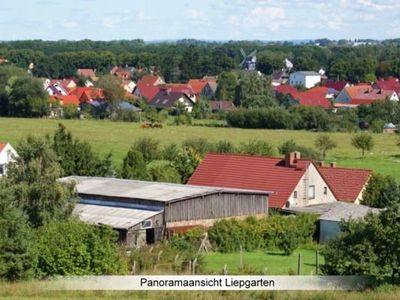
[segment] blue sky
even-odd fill
[[[276,40],[311,39],[325,37],[332,39],[347,38],[369,38],[380,39],[400,37],[400,0],[340,0],[336,1],[326,0],[204,0],[168,0],[162,1],[152,0],[0,0],[0,40],[33,39],[55,40],[64,39],[78,40],[87,38],[97,40],[130,39],[139,38],[150,40],[192,38],[211,40],[240,40],[245,39]]]

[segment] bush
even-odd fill
[[[144,161],[147,163],[160,157],[159,148],[159,141],[149,137],[144,137],[136,140],[135,141],[131,149],[139,152],[142,153]]]
[[[186,139],[182,144],[184,148],[191,148],[193,149],[202,156],[203,156],[208,152],[212,151],[213,149],[213,145],[210,143],[204,138],[189,138],[191,139]]]
[[[173,161],[181,152],[181,150],[176,143],[172,143],[164,146],[161,152],[161,156],[164,160]]]
[[[218,153],[234,153],[237,151],[235,147],[231,142],[223,140],[219,141],[214,145],[214,151]]]
[[[240,152],[243,153],[253,155],[271,156],[274,155],[274,150],[273,146],[268,143],[264,141],[258,140],[252,140],[248,142],[240,144]]]
[[[80,114],[80,113],[75,105],[70,104],[63,106],[63,117],[66,119],[75,119],[79,118]]]
[[[140,121],[140,117],[139,113],[131,110],[121,109],[119,109],[116,113],[114,118],[112,119],[116,121],[133,122],[138,122]]]
[[[192,119],[191,115],[187,113],[177,115],[174,119],[174,125],[191,125],[192,123]]]
[[[117,244],[118,234],[109,227],[97,227],[73,220],[50,223],[38,230],[37,235],[38,263],[37,270],[38,276],[71,275],[102,275],[121,274],[126,273],[127,267],[120,255]]]
[[[276,245],[279,249],[283,251],[285,255],[291,255],[296,248],[297,248],[299,244],[298,240],[298,236],[296,235],[296,231],[294,230],[289,229],[281,233],[279,237]]]
[[[217,221],[209,230],[209,237],[211,242],[217,251],[224,252],[235,252],[240,250],[241,245],[245,251],[252,251],[256,249],[269,248],[278,248],[282,250],[287,254],[291,254],[298,245],[311,242],[315,233],[317,217],[310,214],[301,214],[297,216],[291,216],[273,215],[269,217],[261,219],[255,219],[253,216],[243,221],[239,221],[234,219]]]
[[[226,120],[229,126],[233,127],[246,128],[254,128],[277,129],[288,129],[293,128],[293,124],[292,119],[289,112],[283,108],[275,107],[269,107],[271,108],[253,109],[235,109],[230,111],[226,113]]]
[[[180,175],[177,170],[173,167],[169,161],[156,160],[151,162],[146,166],[146,168],[151,180],[154,181],[160,182],[181,183],[181,180]]]

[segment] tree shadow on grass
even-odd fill
[[[269,251],[265,252],[266,255],[277,256],[288,257],[292,255],[285,255],[284,252],[270,252]]]

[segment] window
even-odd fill
[[[295,198],[296,200],[297,196],[297,191],[294,191],[293,198]]]
[[[141,223],[141,227],[142,229],[151,228],[152,226],[152,221],[150,220],[146,220]]]
[[[327,195],[327,187],[324,187],[324,195]]]
[[[4,175],[4,165],[0,165],[0,175]]]
[[[310,187],[309,185],[308,192],[308,199],[315,199],[315,185],[311,185]]]

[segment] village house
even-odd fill
[[[400,81],[398,78],[392,77],[390,77],[386,79],[380,79],[375,82],[372,86],[375,89],[387,90],[391,90],[395,91],[398,96],[400,93]]]
[[[15,159],[18,155],[16,151],[9,143],[0,141],[0,177],[6,175],[7,171],[7,165]]]
[[[84,77],[93,81],[97,81],[98,79],[98,78],[95,73],[95,70],[91,69],[77,69],[77,75],[83,77]]]
[[[345,202],[349,203],[360,204],[362,197],[364,191],[372,174],[372,170],[365,169],[343,168],[338,168],[335,163],[331,163],[330,166],[323,166],[321,162],[318,165],[318,169],[320,173],[324,179],[331,189],[337,201]]]
[[[288,85],[280,85],[275,88],[275,92],[278,96],[278,94],[288,95],[288,99],[289,103],[293,105],[296,104],[306,106],[317,106],[326,109],[330,108],[332,105],[333,97],[333,93],[326,87],[314,87],[305,91],[298,91],[294,86]]]
[[[186,85],[176,84],[171,84],[167,85],[161,86],[159,91],[153,98],[149,103],[152,106],[159,108],[170,108],[179,104],[184,105],[187,111],[191,112],[196,101],[196,97],[193,91],[190,86]]]
[[[188,81],[188,85],[190,85],[191,86],[196,97],[203,97],[211,99],[215,97],[215,95],[217,88],[217,83],[215,78],[208,78],[204,79],[192,79]]]
[[[325,181],[313,161],[301,159],[299,152],[287,154],[284,159],[272,157],[255,156],[238,154],[207,154],[194,173],[187,184],[196,185],[218,186],[229,188],[235,188],[270,191],[274,192],[269,196],[269,207],[280,209],[286,207],[296,207],[337,201],[331,189]]]
[[[159,86],[165,84],[165,81],[159,76],[149,75],[145,75],[138,81],[133,93],[134,96],[138,98],[145,98],[149,103],[154,97],[160,90]]]
[[[347,105],[352,107],[364,104],[364,105],[368,105],[376,101],[383,101],[387,100],[399,102],[399,98],[395,91],[391,90],[375,89],[370,84],[361,83],[353,86],[345,87],[338,95],[335,100],[335,106],[341,107]]]
[[[279,209],[306,206],[339,201],[358,204],[362,199],[362,194],[372,173],[371,170],[342,168],[336,168],[336,164],[332,163],[329,168],[308,160],[301,159],[299,152],[294,152],[286,155],[284,159],[280,158],[234,154],[208,154],[200,164],[187,184],[196,185],[219,186],[229,188],[237,188],[273,191],[269,199],[269,207]]]
[[[304,86],[305,88],[309,88],[313,87],[318,84],[321,80],[321,76],[322,75],[317,72],[311,71],[298,71],[290,74],[289,79],[289,84],[293,86]]]
[[[132,68],[125,68],[116,66],[111,69],[110,74],[115,76],[123,80],[131,80],[133,73],[131,69]]]
[[[74,210],[73,214],[79,217],[82,221],[96,225],[106,225],[110,226],[119,232],[120,241],[132,246],[140,246],[154,243],[170,232],[186,230],[198,226],[208,227],[213,225],[215,221],[225,218],[244,218],[248,216],[265,217],[268,213],[268,192],[260,191],[198,186],[109,178],[71,176],[60,179],[61,182],[75,182],[79,200]]]

